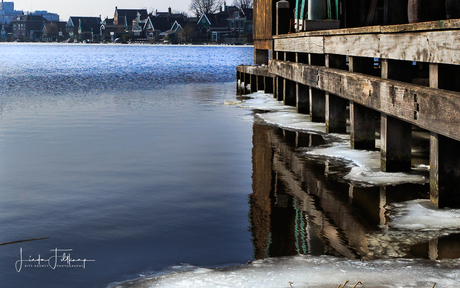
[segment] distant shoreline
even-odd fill
[[[30,44],[37,45],[35,44],[42,45],[67,45],[90,46],[95,46],[99,45],[110,46],[158,46],[181,47],[219,47],[236,47],[234,48],[248,47],[253,48],[254,46],[253,44],[243,45],[219,44],[155,44],[129,43],[125,44],[119,43],[75,43],[53,42],[0,42],[0,45],[5,44]]]

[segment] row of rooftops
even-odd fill
[[[189,23],[201,25],[211,29],[228,28],[228,20],[252,20],[253,13],[251,8],[246,8],[240,9],[234,6],[226,6],[224,10],[213,14],[203,14],[200,18],[194,17],[187,17],[186,15],[178,13],[172,13],[170,8],[165,12],[148,13],[146,9],[119,9],[115,6],[114,18],[106,18],[103,22],[100,17],[90,17],[70,16],[67,22],[59,22],[65,23],[67,29],[76,28],[82,31],[88,31],[98,35],[102,29],[109,27],[123,27],[127,31],[132,31],[134,25],[142,24],[144,27],[149,26],[153,30],[163,32],[170,31],[174,25],[183,27]],[[10,24],[27,23],[27,29],[34,30],[42,29],[49,22],[43,16],[29,15],[20,15]],[[0,30],[6,29],[1,27]]]

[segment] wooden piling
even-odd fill
[[[310,108],[310,120],[313,122],[325,122],[325,92],[321,90],[316,89],[312,87],[309,87],[309,92],[310,100],[309,98]]]
[[[372,150],[375,149],[375,139],[376,117],[376,112],[373,110],[352,101],[350,101],[350,144],[352,149],[368,149]]]
[[[298,83],[296,83],[296,108],[298,113],[302,113],[307,114],[309,113],[309,90],[308,86]]]
[[[283,101],[284,105],[295,106],[296,106],[296,87],[295,82],[291,81],[287,79],[284,79],[284,96]]]
[[[381,118],[381,170],[385,172],[403,172],[411,170],[411,137],[412,125],[408,123],[382,113]]]

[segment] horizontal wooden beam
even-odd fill
[[[261,66],[244,65],[240,65],[236,67],[237,72],[241,72],[246,73],[252,75],[269,77],[273,77],[274,75],[269,72],[267,66],[264,67],[266,68],[259,67]]]
[[[382,26],[382,25],[358,27],[354,28],[348,28],[328,30],[312,31],[278,35],[273,36],[274,39],[294,38],[301,37],[324,36],[344,35],[363,34],[395,33],[412,32],[432,31],[439,30],[453,30],[460,29],[460,19],[452,19],[446,20],[424,22],[407,24],[393,25],[388,25]]]
[[[460,122],[460,93],[426,87],[382,78],[325,67],[275,60],[271,60],[269,66],[269,72],[281,77],[318,89],[337,95],[378,111],[405,121],[417,126],[453,139],[460,141],[460,130],[458,126]]]
[[[402,33],[354,34],[347,35],[315,36],[291,38],[285,38],[275,39],[274,46],[275,51],[294,52],[303,53],[336,54],[352,56],[379,58],[422,62],[452,64],[460,65],[460,30],[451,30],[447,31],[413,32]]]

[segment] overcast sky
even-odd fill
[[[46,10],[50,12],[59,14],[62,21],[67,21],[70,16],[100,16],[104,19],[108,16],[113,19],[115,7],[116,5],[120,9],[131,9],[142,8],[147,9],[149,13],[155,9],[159,11],[167,11],[170,6],[173,11],[184,12],[190,15],[192,14],[188,10],[191,0],[116,0],[78,0],[74,1],[62,0],[3,0],[6,2],[14,2],[15,10],[31,11],[40,10]]]

